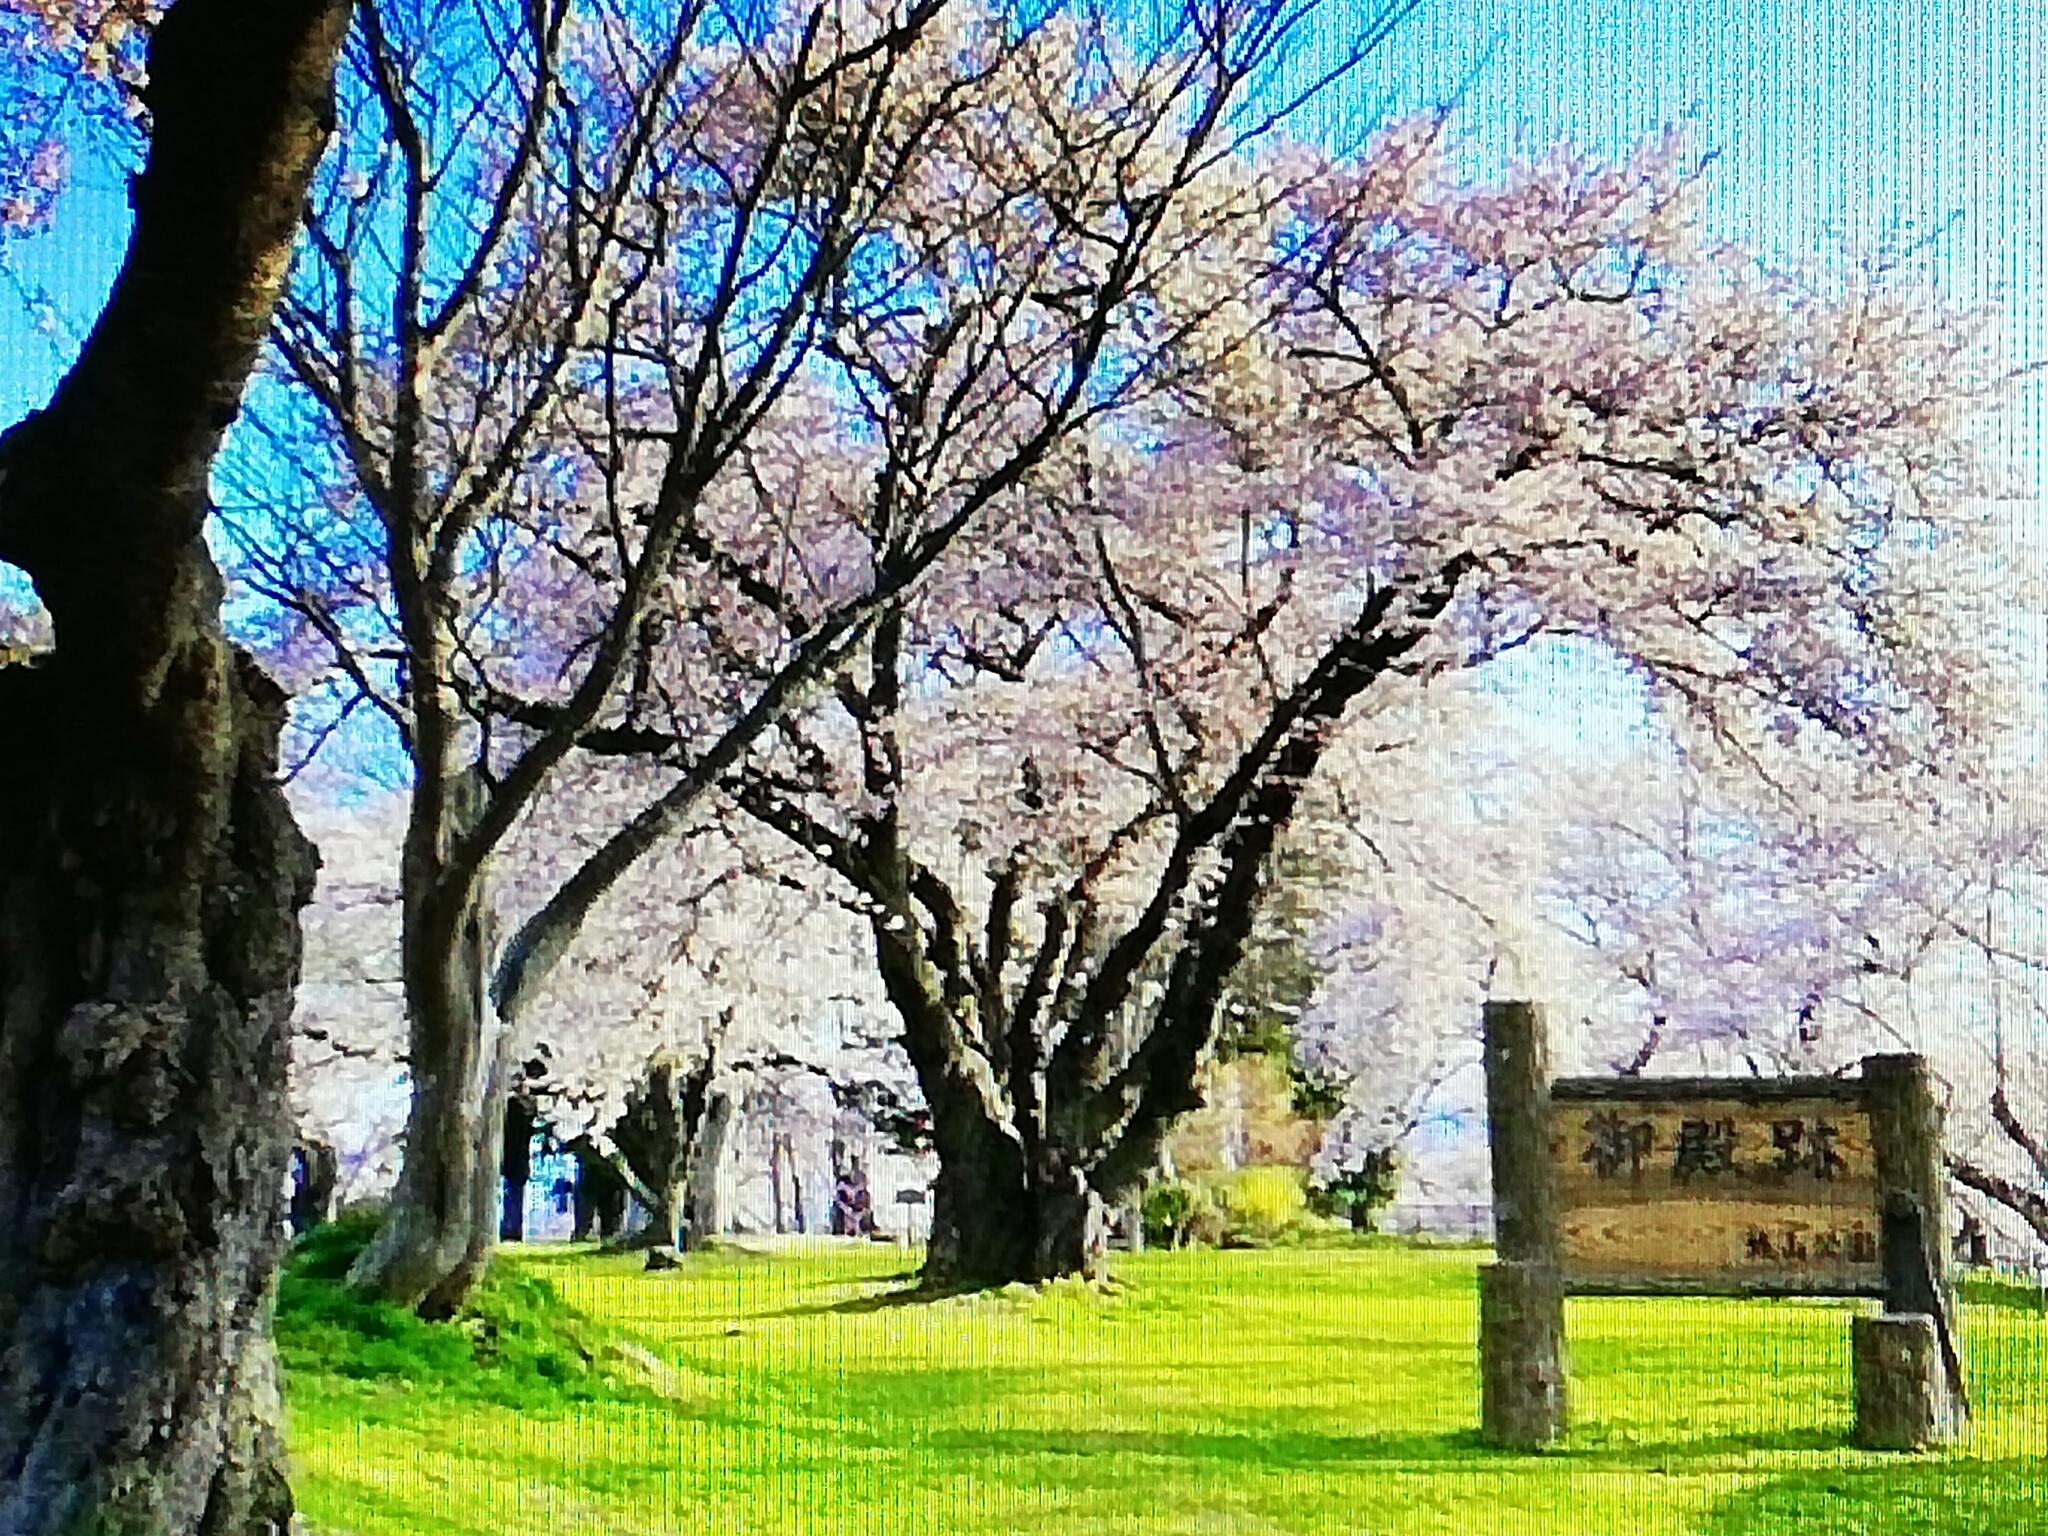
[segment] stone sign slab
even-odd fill
[[[1886,1317],[1857,1317],[1857,1438],[1883,1448],[1941,1443],[1966,1424],[1969,1408],[1947,1279],[1941,1113],[1925,1058],[1899,1054],[1866,1056],[1850,1076],[1551,1078],[1544,1012],[1531,1001],[1487,1000],[1483,1034],[1495,1257],[1479,1274],[1482,1434],[1489,1444],[1530,1450],[1554,1444],[1569,1425],[1564,1299],[1569,1295],[1843,1295],[1881,1298]]]

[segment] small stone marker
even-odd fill
[[[1915,1451],[1938,1445],[1954,1436],[1954,1404],[1949,1392],[1935,1317],[1921,1313],[1885,1313],[1852,1318],[1852,1355],[1855,1417],[1854,1438],[1858,1445],[1874,1450]]]
[[[899,1189],[894,1198],[897,1203],[905,1208],[905,1229],[889,1238],[900,1246],[907,1246],[911,1239],[912,1218],[909,1208],[927,1204],[927,1192],[923,1188],[908,1186]],[[878,1239],[884,1235],[877,1233]]]
[[[1534,1450],[1562,1436],[1568,1419],[1563,1299],[1568,1295],[1868,1296],[1884,1301],[1883,1318],[1857,1318],[1854,1336],[1858,1443],[1905,1450],[1952,1439],[1968,1414],[1943,1243],[1940,1115],[1924,1058],[1899,1055],[1865,1057],[1861,1077],[1550,1079],[1543,1012],[1529,1002],[1488,1002],[1483,1015],[1497,1263],[1481,1271],[1479,1283],[1482,1433],[1495,1445]]]

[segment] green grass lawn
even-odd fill
[[[1940,1456],[1892,1458],[1849,1450],[1848,1307],[1828,1303],[1587,1300],[1569,1304],[1574,1430],[1561,1451],[1525,1458],[1477,1444],[1475,1252],[1377,1249],[1162,1253],[1120,1259],[1115,1295],[1068,1287],[904,1304],[906,1256],[890,1249],[708,1254],[667,1275],[585,1250],[515,1250],[503,1258],[475,1319],[437,1331],[348,1302],[301,1264],[280,1305],[298,1491],[319,1536],[409,1536],[688,1532],[951,1536],[955,1533],[1457,1533],[1461,1536],[1866,1536],[2025,1536],[2048,1527],[2048,1316],[2012,1305],[1970,1305],[1964,1323],[1977,1420],[1968,1445]]]

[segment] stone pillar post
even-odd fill
[[[1527,1450],[1551,1444],[1564,1433],[1567,1421],[1562,1279],[1557,1254],[1558,1197],[1550,1161],[1550,1076],[1547,1036],[1542,1010],[1532,1002],[1487,1002],[1484,1011],[1484,1050],[1497,1262],[1481,1272],[1479,1288],[1483,1434],[1492,1444]]]

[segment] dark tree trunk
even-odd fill
[[[904,780],[896,726],[905,653],[901,612],[885,613],[872,632],[860,719],[864,790],[880,807],[855,818],[850,836],[759,785],[740,789],[740,806],[820,858],[866,897],[879,974],[930,1112],[930,1135],[940,1161],[925,1279],[937,1287],[983,1286],[1099,1273],[1105,1245],[1103,1206],[1131,1196],[1158,1161],[1171,1125],[1201,1104],[1200,1070],[1216,1046],[1221,993],[1246,951],[1274,847],[1348,705],[1410,652],[1454,598],[1473,558],[1460,553],[1431,575],[1378,588],[1332,647],[1278,701],[1214,793],[1198,807],[1177,805],[1177,827],[1150,900],[1124,930],[1103,943],[1091,884],[1106,865],[1094,864],[1042,908],[1046,919],[1033,956],[1016,952],[1024,870],[1015,860],[992,871],[984,920],[972,921],[957,891],[905,849],[897,809]],[[1140,996],[1139,979],[1161,959],[1167,974],[1135,1040],[1116,1027]]]
[[[515,1094],[506,1106],[502,1156],[503,1208],[498,1234],[503,1241],[523,1241],[526,1194],[531,1177],[532,1141],[535,1129],[535,1118],[530,1100]]]
[[[716,1050],[685,1073],[675,1060],[661,1056],[650,1063],[642,1083],[627,1094],[624,1112],[609,1134],[641,1187],[641,1197],[648,1207],[649,1223],[634,1246],[681,1248],[690,1237],[693,1158],[699,1132],[706,1121],[716,1063]]]
[[[923,1274],[927,1284],[943,1289],[998,1285],[1035,1278],[1038,1222],[1032,1194],[1021,1177],[1014,1146],[961,1144],[949,1152],[947,1137],[939,1137],[939,1170],[933,1184],[932,1226]]]
[[[1044,1279],[1071,1276],[1097,1278],[1102,1274],[1107,1243],[1107,1218],[1105,1205],[1080,1171],[1063,1173],[1054,1171],[1041,1179],[1036,1195],[1037,1215],[1037,1247],[1034,1259],[1035,1273]]]
[[[55,651],[0,675],[0,1006],[0,1530],[11,1536],[200,1536],[282,1533],[292,1520],[269,1319],[292,1134],[286,1087],[289,1016],[300,956],[297,914],[310,895],[315,861],[277,786],[282,694],[222,637],[220,582],[201,538],[209,463],[237,404],[283,278],[304,192],[330,125],[329,82],[348,8],[337,0],[177,0],[150,48],[150,160],[133,187],[134,238],[104,313],[48,408],[0,437],[0,556],[28,571],[55,623]]]
[[[1107,1244],[1106,1205],[1077,1174],[1069,1182],[1027,1185],[1010,1180],[992,1181],[976,1173],[972,1163],[945,1160],[942,1152],[940,1172],[933,1184],[930,1237],[924,1274],[927,1283],[940,1289],[997,1286],[1017,1281],[1033,1282],[1072,1276],[1095,1278],[1102,1274]]]
[[[573,1191],[573,1241],[614,1237],[622,1229],[627,1191],[624,1181],[608,1159],[585,1137],[579,1137],[566,1148],[576,1159],[576,1174]]]
[[[333,1216],[336,1185],[338,1178],[338,1157],[334,1147],[322,1141],[309,1140],[301,1143],[296,1156],[296,1175],[290,1206],[290,1219],[294,1236],[301,1235]]]
[[[1037,1133],[1038,1115],[1032,1108],[1018,1114],[1016,1083],[1032,1074],[1013,1065],[1011,1090],[999,1083],[988,1059],[968,1043],[970,1032],[961,1022],[962,999],[945,995],[937,970],[927,962],[908,904],[899,894],[895,923],[885,910],[871,922],[883,984],[904,1023],[904,1042],[928,1105],[939,1170],[932,1188],[932,1226],[923,1274],[926,1284],[939,1289],[974,1288],[1100,1273],[1105,1243],[1101,1196],[1090,1188],[1084,1171],[1065,1162]]]
[[[626,1184],[607,1163],[601,1163],[604,1173],[600,1178],[595,1192],[593,1209],[596,1235],[602,1240],[614,1240],[624,1235],[629,1193]]]
[[[710,1094],[689,1150],[688,1217],[682,1234],[684,1246],[693,1250],[703,1248],[711,1238],[723,1233],[730,1226],[721,1171],[737,1118],[737,1106],[731,1094],[722,1092]]]
[[[970,1046],[933,967],[927,961],[900,870],[892,874],[878,860],[869,877],[890,902],[879,903],[871,924],[883,984],[904,1025],[904,1044],[928,1104],[939,1169],[933,1188],[932,1228],[923,1273],[925,1284],[941,1289],[981,1287],[1041,1278],[1038,1204],[1025,1140],[1004,1115],[1005,1096],[987,1060]],[[891,833],[881,828],[878,845]]]
[[[680,1248],[686,1227],[682,1181],[650,1189],[656,1200],[647,1209],[647,1223],[626,1246],[632,1247],[658,1247],[670,1249]]]
[[[1991,1263],[1988,1228],[1974,1213],[1965,1213],[1955,1242],[1955,1256],[1958,1262],[1976,1268],[1988,1267]]]
[[[588,1183],[583,1159],[579,1155],[577,1172],[574,1179],[571,1198],[572,1206],[572,1241],[581,1242],[590,1240],[596,1221],[596,1207]]]
[[[470,1169],[467,1242],[461,1261],[418,1304],[420,1315],[433,1320],[453,1317],[474,1285],[482,1279],[496,1246],[503,1201],[499,1159],[505,1134],[514,1064],[509,1035],[500,1033],[485,1080],[476,1145]]]
[[[450,1315],[487,1264],[501,1215],[498,1161],[502,1147],[505,1105],[514,1068],[509,1039],[496,1029],[486,992],[491,935],[481,879],[471,886],[459,911],[445,915],[428,893],[429,876],[407,870],[403,947],[412,1091],[399,1178],[379,1232],[349,1273],[352,1287],[435,1318]],[[473,768],[449,782],[445,836],[451,841],[470,830],[485,808],[482,781]]]
[[[579,1140],[568,1148],[575,1160],[576,1168],[572,1189],[572,1242],[589,1241],[597,1225],[596,1189],[592,1176],[595,1157],[586,1144]]]
[[[648,1208],[648,1225],[640,1235],[640,1245],[673,1248],[679,1246],[683,1231],[683,1196],[689,1140],[677,1066],[670,1060],[652,1062],[643,1081],[628,1093],[623,1114],[609,1135],[643,1190],[641,1197]]]
[[[181,762],[166,772],[170,741],[195,727],[204,708],[182,689],[166,689],[162,714],[125,742],[89,740],[110,727],[94,706],[71,702],[62,666],[0,674],[0,718],[58,749],[36,763],[9,753],[10,781],[0,788],[0,1139],[0,1208],[8,1236],[0,1266],[0,1530],[282,1531],[291,1512],[268,1327],[271,1287],[283,1235],[282,1185],[293,1139],[286,1083],[291,992],[298,964],[297,910],[310,895],[313,860],[274,784],[281,701],[247,662],[231,662],[217,637],[194,633],[184,666],[231,668],[215,706],[224,799],[203,809],[180,805],[180,779],[216,744],[185,739]],[[158,836],[145,856],[139,829],[154,823]]]

